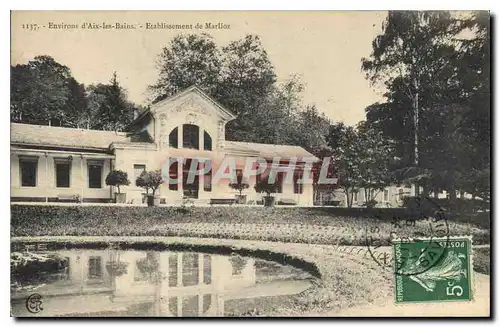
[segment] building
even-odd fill
[[[121,187],[121,192],[126,194],[126,203],[143,203],[145,190],[135,185],[136,178],[144,171],[168,168],[168,175],[179,179],[177,184],[163,184],[157,192],[161,202],[167,204],[180,204],[185,197],[199,203],[208,203],[214,199],[233,199],[238,192],[229,187],[229,180],[212,183],[213,175],[218,163],[225,158],[234,159],[236,171],[243,169],[246,158],[264,158],[270,162],[276,157],[280,158],[278,165],[286,166],[291,158],[297,158],[297,168],[294,173],[293,183],[284,183],[281,172],[277,177],[281,186],[275,196],[278,201],[302,205],[313,205],[313,184],[298,184],[305,158],[316,158],[299,146],[291,146],[237,142],[225,140],[225,128],[227,123],[237,117],[217,103],[197,87],[193,86],[171,97],[154,104],[151,108],[138,116],[124,132],[102,131],[11,123],[11,202],[37,201],[42,202],[72,201],[93,202],[110,202],[114,197],[114,188],[105,185],[105,179],[110,170],[121,170],[127,172],[131,185]],[[191,183],[187,179],[188,171],[193,158],[213,158],[212,171],[201,176],[197,175]],[[249,180],[250,187],[243,191],[249,203],[257,203],[263,196],[254,191],[256,176]],[[168,166],[176,158],[184,158],[184,162],[179,161]],[[206,164],[199,160],[198,165]]]

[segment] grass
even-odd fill
[[[486,247],[482,248],[477,248],[473,249],[473,270],[483,274],[490,275],[491,264],[490,257],[491,256],[490,249],[489,247]]]
[[[357,245],[365,245],[368,233],[377,239],[380,245],[388,245],[392,234],[401,237],[434,237],[439,224],[425,219],[418,220],[402,217],[395,217],[393,221],[371,217],[336,216],[320,208],[209,207],[189,208],[97,207],[77,207],[23,206],[12,205],[11,236],[172,236],[201,237],[273,241],[297,243]],[[441,226],[443,236],[447,234],[451,236],[472,235],[474,239],[474,244],[489,244],[490,236],[489,230],[464,222],[448,221]]]

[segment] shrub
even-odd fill
[[[488,202],[482,200],[459,198],[453,200],[446,198],[442,198],[416,197],[412,196],[403,198],[403,206],[412,211],[431,212],[438,210],[444,210],[449,212],[464,213],[476,213],[481,210],[489,210],[490,206]]]
[[[106,178],[105,183],[110,186],[114,186],[118,188],[118,193],[120,193],[120,186],[126,186],[130,185],[130,182],[128,178],[128,174],[126,172],[119,170],[112,170],[114,171],[110,171]]]
[[[127,273],[128,262],[114,261],[108,261],[106,264],[106,268],[108,272],[109,275],[119,277]]]
[[[243,190],[249,188],[249,184],[245,181],[243,180],[243,176],[241,173],[239,176],[238,174],[236,181],[231,183],[229,183],[229,187],[230,187],[233,189],[238,191],[241,198],[242,192]]]
[[[276,178],[274,182],[275,183],[270,183],[268,178],[260,178],[262,179],[258,179],[254,188],[257,193],[266,193],[268,197],[273,193],[277,192],[279,188],[279,186]]]
[[[145,189],[147,194],[149,194],[149,190],[151,189],[152,190],[152,194],[155,195],[156,190],[164,183],[164,181],[161,170],[156,170],[154,171],[144,172],[138,177],[136,181],[136,185]]]
[[[376,200],[372,199],[371,200],[364,203],[364,207],[365,206],[368,208],[375,208],[375,207],[378,202]]]

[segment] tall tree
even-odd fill
[[[118,81],[116,71],[108,84],[100,84],[88,86],[88,106],[85,115],[85,123],[89,129],[122,131],[133,119],[134,115],[135,106],[127,100],[127,95],[126,90],[122,88]]]
[[[222,65],[220,82],[216,96],[221,103],[232,110],[237,114],[237,118],[229,123],[226,130],[228,138],[239,141],[245,141],[264,142],[269,140],[259,138],[259,133],[267,134],[263,128],[255,130],[255,127],[263,124],[267,118],[279,119],[274,103],[269,98],[274,90],[276,79],[274,68],[258,36],[252,35],[247,35],[243,38],[232,42],[222,48]]]
[[[220,76],[221,66],[220,50],[215,43],[210,34],[200,34],[178,35],[171,40],[168,46],[163,48],[157,62],[157,67],[159,71],[159,76],[156,84],[149,87],[152,94],[152,98],[153,102],[161,100],[193,85],[197,85],[205,91],[212,95],[215,95]]]
[[[399,143],[397,147],[404,166],[417,168],[411,171],[419,172],[423,169],[431,169],[435,175],[449,175],[445,180],[454,180],[453,175],[455,171],[453,167],[446,167],[446,158],[443,154],[443,146],[447,146],[442,134],[450,129],[445,127],[448,122],[446,118],[458,112],[450,109],[460,107],[463,101],[457,50],[460,44],[455,37],[464,28],[458,19],[447,12],[390,12],[383,26],[383,32],[373,40],[373,51],[369,59],[363,57],[362,66],[372,82],[385,84],[388,90],[386,104],[376,104],[367,109],[367,117],[388,135]],[[455,185],[449,184],[443,186],[454,194]]]
[[[395,162],[393,142],[389,139],[385,138],[380,131],[372,128],[366,121],[361,121],[357,126],[358,155],[357,157],[360,179],[359,187],[363,189],[365,197],[367,203],[373,202],[380,191],[381,191],[392,182],[392,176],[390,171],[391,165]]]
[[[362,121],[355,127],[347,126],[342,123],[337,123],[330,125],[330,131],[328,137],[328,143],[334,160],[335,174],[338,179],[337,188],[340,188],[347,197],[347,205],[351,208],[353,201],[353,195],[361,189],[365,192],[365,198],[367,202],[372,201],[381,190],[391,183],[390,167],[393,163],[394,159],[394,155],[393,142],[384,137],[381,132],[371,128],[367,122]]]
[[[53,120],[59,120],[65,125],[70,125],[74,122],[65,119],[65,106],[70,100],[71,95],[70,82],[72,78],[69,68],[56,62],[52,57],[46,56],[38,56],[26,64],[13,66],[11,68],[11,121],[18,122],[36,124],[48,124]]]
[[[352,207],[354,193],[358,192],[362,183],[358,158],[360,151],[358,139],[356,131],[352,126],[347,126],[342,123],[331,124],[328,139],[328,144],[332,150],[332,154],[335,162],[336,174],[338,181],[337,185],[343,192],[346,196],[348,208]]]

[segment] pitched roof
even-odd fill
[[[127,134],[122,132],[92,130],[49,126],[11,123],[11,143],[20,144],[46,146],[73,147],[78,148],[101,149],[106,149],[114,142],[127,142]]]
[[[314,158],[320,160],[312,154],[307,151],[303,148],[299,146],[284,145],[280,145],[257,143],[243,142],[229,141],[225,141],[225,151],[231,153],[231,152],[240,153],[254,153],[258,155],[263,158],[272,158],[277,157],[288,158],[292,157],[303,158]]]
[[[230,119],[236,118],[236,115],[230,110],[226,108],[219,103],[209,95],[196,85],[193,85],[173,95],[167,97],[163,99],[152,104],[150,109],[147,109],[140,113],[138,117],[133,120],[127,127],[126,130],[128,130],[133,126],[139,122],[146,117],[150,117],[154,111],[160,104],[177,99],[191,92],[195,92],[199,94],[203,98],[214,105],[216,107]]]
[[[11,123],[11,144],[19,144],[44,146],[48,147],[53,146],[60,147],[81,148],[106,150],[113,143],[144,142],[149,143],[153,141],[147,132],[133,135],[123,132],[93,130],[25,124]],[[296,158],[316,157],[299,146],[266,144],[245,142],[225,141],[225,151],[231,154],[242,155],[253,155],[265,158],[284,157],[282,158],[298,157]]]

